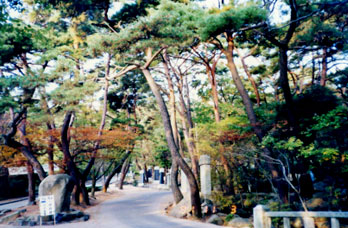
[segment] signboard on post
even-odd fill
[[[40,219],[41,221],[41,216],[46,216],[53,215],[54,221],[55,224],[55,206],[54,195],[47,195],[45,196],[41,196],[39,197],[40,215]],[[40,220],[40,224],[41,226],[41,222]]]

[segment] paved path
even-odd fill
[[[146,189],[130,187],[127,186],[122,193],[123,195],[115,199],[106,201],[99,205],[90,209],[87,213],[91,213],[92,217],[89,221],[81,223],[60,224],[59,227],[71,227],[96,228],[116,228],[176,228],[216,228],[219,226],[181,219],[172,218],[164,214],[164,209],[172,199],[172,194],[168,191],[161,191],[150,189]]]
[[[23,197],[21,198],[8,200],[6,201],[1,201],[0,204],[0,210],[7,209],[11,209],[11,210],[28,205],[28,197]]]

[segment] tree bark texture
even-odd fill
[[[35,183],[34,172],[33,167],[29,161],[27,161],[27,169],[28,175],[27,173],[28,179],[28,205],[34,205],[36,204],[35,199]]]
[[[243,67],[244,70],[249,80],[252,85],[256,98],[257,102],[257,105],[260,106],[260,95],[258,89],[258,87],[255,81],[250,73],[250,72],[247,65],[246,66],[245,59],[248,56],[245,56],[243,57],[238,50],[239,49],[236,49],[239,56],[241,60]]]
[[[169,148],[171,152],[172,158],[176,160],[179,166],[183,171],[187,177],[190,187],[191,192],[191,196],[192,214],[197,217],[201,217],[201,209],[199,191],[198,185],[193,173],[189,167],[179,153],[175,143],[169,115],[166,105],[160,93],[159,89],[152,76],[150,72],[147,68],[141,68],[142,71],[155,97],[161,113],[162,119],[164,125],[165,133]]]
[[[182,111],[182,117],[181,117],[186,144],[190,155],[191,161],[192,170],[197,181],[199,180],[199,170],[198,159],[196,153],[197,153],[196,149],[196,145],[194,141],[193,130],[192,132],[193,127],[193,124],[191,112],[190,106],[191,107],[189,96],[189,89],[187,81],[187,76],[184,80],[183,76],[180,76],[182,86],[179,90],[179,100]],[[185,102],[184,95],[184,87],[186,91],[186,96],[187,98]]]
[[[210,66],[206,66],[206,70],[210,84],[211,84],[211,88],[213,100],[213,104],[214,115],[216,122],[220,122],[220,117],[219,104],[217,87],[215,71],[214,69],[210,68]]]
[[[179,139],[178,141],[178,138],[179,134],[178,133],[177,123],[176,112],[175,95],[173,82],[169,71],[168,62],[168,57],[165,49],[164,51],[163,60],[163,64],[168,85],[169,91],[169,100],[170,114],[171,124],[173,131],[174,140],[178,148]]]
[[[231,73],[232,77],[232,78],[237,89],[242,98],[243,103],[247,113],[248,118],[253,128],[255,133],[260,141],[262,140],[263,136],[262,130],[257,120],[254,110],[253,105],[247,92],[241,80],[235,64],[234,61],[233,56],[234,44],[231,35],[228,38],[228,45],[227,49],[223,51],[226,56],[227,60],[227,65]]]
[[[26,158],[32,165],[35,170],[36,170],[41,181],[46,177],[46,174],[41,164],[38,160],[33,153],[30,143],[30,141],[25,137],[26,133],[26,115],[27,111],[24,107],[17,115],[13,120],[11,124],[11,128],[9,133],[3,136],[5,140],[5,144],[10,147],[20,150],[22,153]],[[19,129],[21,136],[21,141],[22,143],[16,141],[14,138],[17,132],[17,129]]]
[[[327,67],[327,49],[325,48],[323,49],[322,62],[322,69],[320,83],[321,86],[325,86],[326,84]]]
[[[284,96],[287,111],[288,119],[290,127],[290,130],[296,132],[297,127],[296,122],[295,115],[294,117],[293,101],[288,78],[288,63],[287,48],[283,47],[279,47],[279,68],[280,72],[279,83],[282,89]]]
[[[190,107],[190,99],[187,100],[187,106],[186,106],[184,98],[183,91],[185,83],[181,74],[177,76],[181,77],[180,78],[179,93],[179,101],[181,108],[181,117],[185,139],[188,150],[191,160],[191,164],[193,173],[196,179],[199,180],[199,175],[198,160],[196,154],[195,144],[192,137],[190,137],[193,133],[189,131],[193,128],[193,124],[191,115],[190,111],[187,107]],[[164,62],[165,70],[167,77],[168,85],[171,92],[172,90],[173,102],[174,106],[171,107],[176,111],[174,89],[172,80],[169,74],[169,60],[165,49],[164,54]],[[180,151],[180,155],[183,156],[183,152],[181,146],[181,141],[179,133],[177,129],[176,119],[176,115],[174,115],[175,120],[171,119],[172,123],[174,138],[177,147]],[[186,88],[189,94],[188,88]],[[174,126],[173,128],[173,124],[175,124]],[[169,104],[172,105],[172,103]],[[174,136],[177,135],[177,137]]]
[[[129,157],[128,157],[125,162],[124,162],[122,166],[120,179],[119,186],[118,186],[121,191],[123,189],[123,185],[125,178],[130,166],[130,161]]]
[[[171,171],[171,187],[175,203],[176,204],[178,204],[183,198],[182,192],[180,190],[178,182],[178,178],[179,168],[177,163],[176,160],[173,160]]]
[[[64,162],[66,163],[69,173],[69,174],[73,179],[75,182],[75,187],[76,185],[74,200],[76,205],[80,205],[80,194],[82,193],[83,198],[84,202],[86,205],[90,205],[89,199],[88,192],[82,179],[81,174],[73,160],[73,159],[70,153],[70,149],[69,147],[70,141],[68,136],[69,128],[71,124],[73,113],[72,111],[68,111],[65,116],[61,132],[61,141],[64,157]]]

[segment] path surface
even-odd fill
[[[24,197],[20,198],[14,199],[3,201],[0,202],[0,210],[9,209],[13,210],[14,209],[25,206],[28,204],[28,197]]]
[[[86,211],[88,213],[92,216],[90,220],[86,222],[63,224],[58,225],[58,227],[69,227],[98,228],[147,228],[194,228],[192,227],[201,228],[216,228],[219,226],[181,219],[172,218],[164,214],[164,209],[172,199],[172,194],[168,191],[160,191],[152,189],[148,189],[129,187],[127,186],[122,192],[122,196],[115,199],[109,200]],[[45,226],[49,228],[53,226]]]

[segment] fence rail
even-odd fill
[[[303,211],[281,211],[273,212],[267,211],[264,205],[257,205],[253,210],[254,224],[254,228],[271,228],[271,218],[279,217],[283,219],[284,228],[290,228],[290,218],[298,217],[302,218],[305,228],[314,228],[314,219],[319,217],[324,218],[331,218],[331,228],[339,228],[339,222],[338,218],[348,218],[348,212],[343,212],[321,211],[311,211],[307,212]]]

